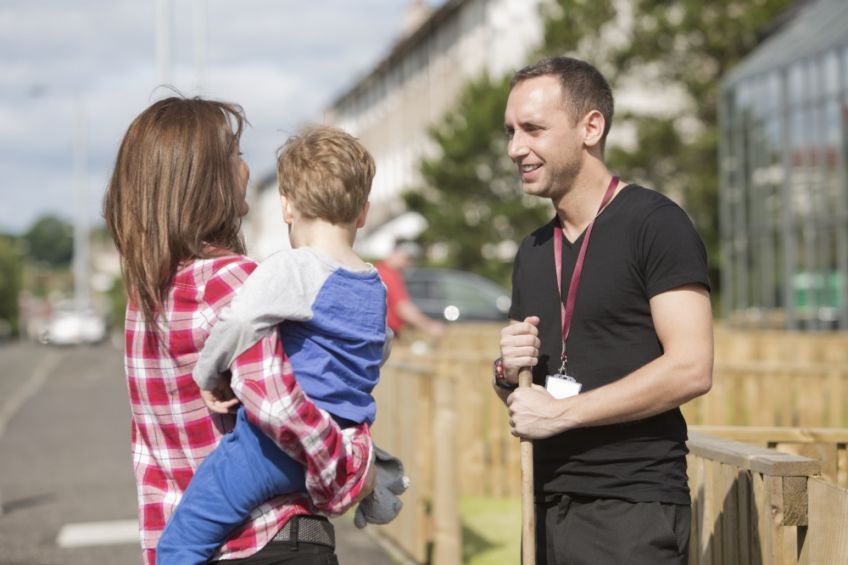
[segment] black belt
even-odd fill
[[[284,526],[275,536],[272,541],[279,542],[299,542],[317,544],[326,546],[334,550],[335,548],[335,540],[334,527],[327,518],[316,516],[295,516],[287,522]]]

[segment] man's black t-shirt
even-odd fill
[[[663,351],[653,325],[649,302],[653,296],[686,284],[697,283],[709,288],[705,247],[684,211],[664,195],[636,185],[627,185],[596,219],[585,258],[568,341],[568,373],[583,384],[583,393],[620,379],[660,356]],[[685,458],[686,424],[678,408],[645,419],[628,423],[572,430],[534,443],[536,490],[545,493],[566,493],[643,502],[690,504]],[[556,372],[560,367],[561,317],[553,254],[553,221],[528,236],[521,244],[514,263],[511,319],[522,320],[528,316],[538,316],[541,345],[539,363],[533,370],[533,382],[544,385],[545,376]],[[563,241],[561,297],[564,302],[584,234],[573,242]]]

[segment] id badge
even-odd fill
[[[546,376],[546,381],[545,388],[555,399],[562,399],[577,395],[582,388],[582,384],[575,380],[574,378],[562,373],[558,373]]]

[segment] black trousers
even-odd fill
[[[536,523],[537,565],[687,565],[691,514],[691,506],[657,503],[633,503],[617,499],[603,499],[558,495],[536,503]]]
[[[333,549],[324,545],[302,542],[272,541],[256,554],[246,558],[213,562],[222,565],[307,565],[339,565],[338,559]]]

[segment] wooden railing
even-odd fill
[[[688,463],[692,503],[692,532],[690,544],[690,563],[697,565],[746,564],[825,565],[848,562],[848,490],[832,485],[819,477],[821,468],[819,460],[696,433],[690,434]]]
[[[422,343],[396,345],[376,390],[378,416],[374,431],[376,443],[403,459],[413,484],[404,496],[404,510],[396,521],[378,529],[414,562],[451,565],[461,563],[461,531],[457,500],[465,496],[520,496],[518,442],[509,434],[505,408],[490,389],[491,361],[497,354],[499,328],[492,326],[452,326],[436,348]],[[736,563],[724,560],[725,552],[749,556],[739,563],[839,563],[819,559],[823,555],[841,555],[848,562],[844,541],[826,543],[819,538],[838,531],[843,541],[848,530],[848,510],[846,446],[848,431],[844,430],[716,427],[700,430],[725,438],[743,440],[757,445],[720,448],[725,440],[702,440],[694,434],[690,462],[694,496],[699,519],[692,563]],[[824,426],[823,422],[844,422],[848,397],[848,373],[833,353],[822,354],[823,362],[796,366],[791,370],[766,370],[750,361],[742,372],[742,360],[734,361],[737,374],[718,363],[712,392],[682,408],[689,422],[722,425],[755,423]],[[747,515],[747,537],[733,538],[730,532]],[[768,348],[762,344],[746,348],[749,354],[762,355]],[[806,504],[807,523],[802,524],[798,508]],[[827,346],[848,348],[848,337]],[[740,336],[732,340],[735,353],[742,351]],[[739,549],[756,542],[758,554]],[[726,337],[718,331],[718,352]]]
[[[696,433],[737,441],[760,447],[772,448],[780,452],[809,457],[819,461],[821,480],[848,490],[848,428],[806,428],[772,427],[720,426],[693,426],[689,429]]]

